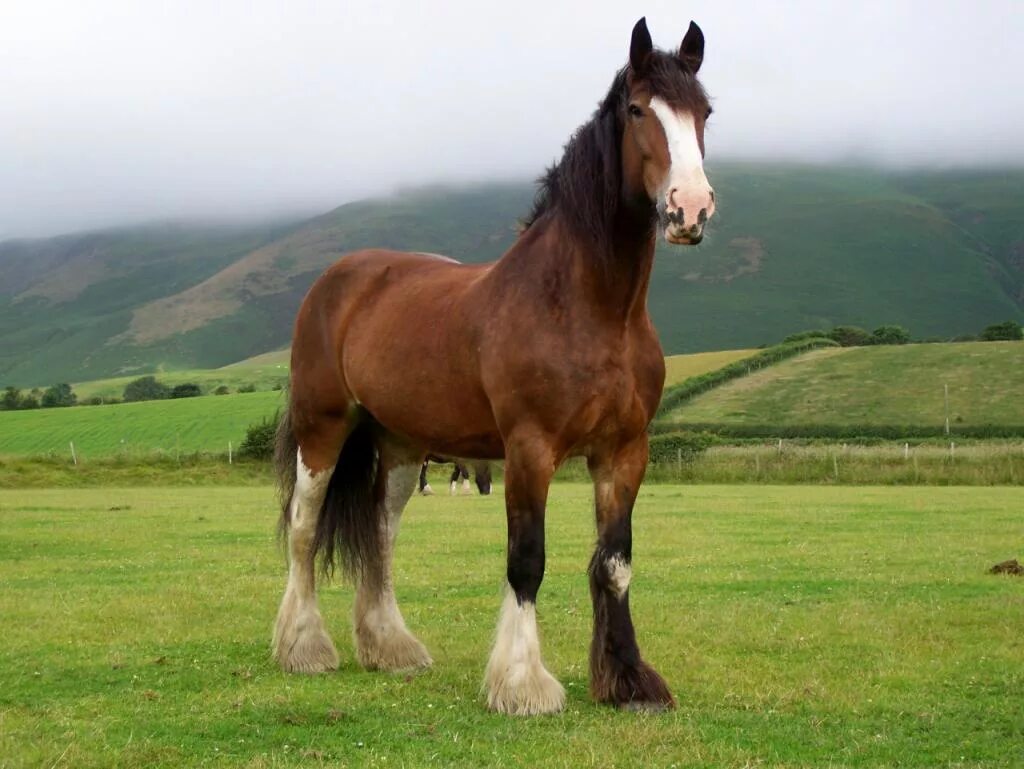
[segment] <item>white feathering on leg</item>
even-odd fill
[[[558,712],[564,708],[565,692],[562,686],[545,668],[541,659],[534,604],[527,601],[520,604],[512,590],[508,587],[501,611],[494,647],[487,668],[484,685],[486,690],[488,707],[493,711],[516,715],[532,715]]]

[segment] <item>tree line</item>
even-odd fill
[[[0,395],[0,410],[7,411],[105,404],[196,397],[204,394],[199,384],[191,382],[170,386],[149,375],[133,380],[126,385],[120,398],[95,396],[80,401],[69,383],[56,384],[44,390],[36,388],[27,391],[11,386],[6,387]],[[237,393],[256,392],[255,385],[249,384],[237,387]],[[225,385],[221,385],[212,391],[216,395],[228,394],[232,391]]]
[[[829,330],[817,329],[804,331],[789,335],[782,342],[789,343],[818,338],[830,339],[844,347],[878,345],[900,345],[916,341],[920,343],[929,342],[1007,341],[1017,341],[1024,340],[1024,329],[1017,321],[1009,320],[1004,322],[987,326],[977,335],[966,334],[949,339],[936,338],[913,340],[908,329],[898,325],[882,325],[870,332],[860,327],[847,325],[836,326]]]

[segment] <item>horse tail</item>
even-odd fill
[[[278,536],[282,539],[290,523],[290,503],[294,492],[297,476],[297,456],[298,444],[293,432],[290,409],[286,406],[285,410],[279,414],[274,445],[274,467],[277,478],[277,487],[279,500],[282,508],[278,529]]]
[[[374,435],[374,421],[364,416],[357,424],[344,443],[329,483],[317,523],[313,546],[320,559],[321,571],[328,577],[339,564],[347,578],[375,584],[382,574],[383,534],[380,517],[384,514],[383,507],[377,504],[376,491],[379,454]]]

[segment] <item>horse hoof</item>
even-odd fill
[[[493,712],[511,715],[538,715],[556,713],[562,711],[565,705],[565,691],[561,684],[539,663],[508,670],[501,679],[489,681],[487,701],[487,708]]]
[[[357,631],[356,636],[357,659],[364,669],[394,672],[428,668],[433,664],[433,660],[424,645],[408,631],[391,633],[386,639],[373,638],[366,631]]]
[[[289,643],[284,639],[276,645],[275,657],[283,670],[289,673],[316,674],[336,670],[339,663],[338,655],[333,643],[325,631],[321,629],[299,631]]]
[[[647,663],[641,661],[635,666],[622,666],[613,674],[600,676],[592,681],[592,695],[596,701],[611,704],[623,710],[646,712],[659,712],[675,708],[675,701],[663,678]]]
[[[422,496],[430,496],[434,494],[432,489],[428,483],[421,491]]]

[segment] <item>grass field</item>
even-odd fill
[[[949,412],[952,425],[1024,424],[1024,342],[991,342],[821,349],[772,366],[698,396],[671,414],[670,419],[694,423],[790,425],[809,424],[925,425],[942,426],[945,417],[944,384],[949,385]]]
[[[171,387],[185,383],[196,383],[207,393],[211,393],[221,385],[228,387],[232,392],[243,386],[254,386],[259,392],[288,384],[288,358],[281,362],[279,353],[270,353],[217,369],[194,369],[162,371],[153,374],[159,381]],[[121,398],[126,385],[139,377],[135,375],[77,383],[72,386],[80,401],[97,396],[105,398]]]
[[[744,349],[740,350],[730,350],[682,355],[667,356],[665,360],[666,366],[665,387],[671,386],[691,377],[717,370],[735,361],[744,359],[756,353],[757,349]]]
[[[635,519],[633,609],[644,651],[671,683],[680,708],[661,716],[622,713],[592,704],[586,693],[590,606],[585,570],[593,540],[589,487],[562,483],[552,489],[548,518],[548,570],[538,607],[546,663],[568,688],[568,709],[558,716],[523,720],[491,715],[482,708],[479,687],[498,609],[505,543],[500,497],[415,498],[405,518],[397,556],[397,589],[407,620],[433,652],[436,667],[420,675],[371,674],[355,669],[348,625],[351,590],[332,587],[323,593],[322,607],[344,662],[337,674],[309,678],[284,676],[270,663],[268,638],[286,569],[272,538],[276,512],[270,488],[0,491],[0,611],[5,629],[0,661],[0,767],[362,766],[809,767],[1020,767],[1024,761],[1024,581],[985,573],[991,563],[1022,555],[1024,494],[1018,489],[838,489],[758,487],[653,487],[642,490]]]
[[[172,386],[184,382],[196,382],[209,391],[223,383],[233,389],[246,384],[254,384],[263,392],[124,404],[11,412],[0,412],[0,455],[69,454],[69,442],[74,441],[77,450],[84,456],[103,456],[126,452],[226,452],[228,440],[237,447],[249,425],[272,415],[284,403],[282,394],[269,388],[287,381],[287,351],[277,351],[247,359],[220,369],[171,371],[156,375],[160,381]],[[691,376],[711,370],[748,355],[750,351],[739,350],[669,357],[666,361],[670,378]],[[75,384],[74,389],[80,400],[97,395],[120,397],[125,385],[136,377],[122,377]]]
[[[244,437],[247,426],[273,414],[285,403],[281,391],[262,392],[109,405],[8,412],[0,412],[0,455],[22,455],[55,454],[70,456],[69,442],[73,441],[77,452],[85,458],[118,454],[195,452],[199,451],[225,453],[231,440],[236,449]]]

